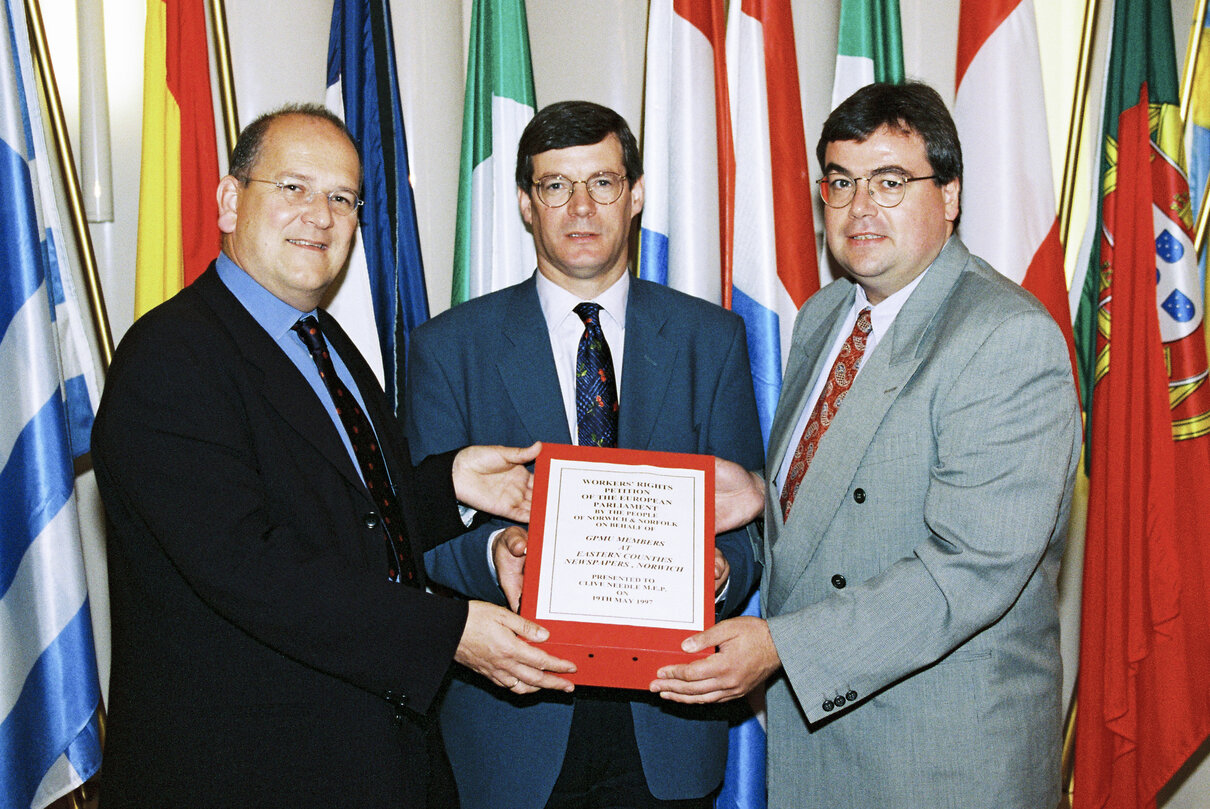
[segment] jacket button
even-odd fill
[[[853,497],[854,501],[860,504],[865,502],[866,498],[866,494],[863,488],[856,488],[853,493]]]
[[[834,703],[830,700],[825,700],[822,705],[822,707],[825,712],[830,712],[835,708]]]
[[[834,699],[834,703],[836,707],[842,707],[846,702],[845,697],[839,694],[837,694]]]
[[[835,589],[844,589],[847,583],[845,577],[838,573],[831,576],[831,583]]]
[[[850,702],[856,701],[859,695],[855,691],[850,689],[845,695],[846,700]]]
[[[363,516],[364,525],[369,529],[376,529],[379,525],[379,515],[375,512],[370,512]]]

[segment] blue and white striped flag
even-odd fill
[[[0,809],[43,807],[93,775],[101,764],[97,719],[100,690],[74,487],[73,458],[86,453],[98,388],[69,269],[62,254],[62,241],[21,0],[4,0],[4,29],[0,49],[0,269],[0,469],[0,645],[5,659],[0,675]]]
[[[363,169],[362,193],[365,203],[361,211],[359,236],[340,290],[327,307],[347,331],[375,370],[383,369],[381,380],[394,409],[399,409],[408,334],[429,315],[413,193],[410,183],[404,121],[401,107],[389,4],[387,0],[334,0],[329,46],[326,105],[344,119],[359,146]],[[365,336],[366,325],[376,325],[376,338]]]

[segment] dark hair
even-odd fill
[[[822,168],[826,169],[825,154],[828,144],[838,141],[864,141],[883,126],[908,134],[915,132],[924,141],[927,159],[936,177],[935,182],[939,187],[957,179],[961,182],[963,169],[961,147],[955,124],[941,97],[927,84],[912,81],[901,84],[875,83],[861,88],[838,106],[825,121],[817,148],[817,157]]]
[[[269,112],[262,114],[244,128],[238,138],[229,163],[229,174],[246,183],[260,156],[265,136],[272,124],[280,118],[294,115],[298,115],[326,121],[334,126],[343,134],[360,154],[355,140],[345,123],[331,111],[322,105],[310,103],[289,103]]]
[[[539,111],[524,129],[519,142],[516,169],[516,185],[527,192],[532,181],[533,165],[532,158],[541,152],[571,147],[597,144],[612,134],[617,136],[621,144],[625,170],[628,181],[633,184],[643,175],[642,163],[637,142],[624,118],[610,108],[587,101],[564,101],[548,105]]]

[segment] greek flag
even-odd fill
[[[73,459],[86,453],[97,389],[69,269],[65,262],[22,1],[2,0],[4,29],[0,39],[0,260],[0,646],[5,658],[0,674],[0,809],[43,807],[94,775],[101,763],[97,719],[100,690],[75,497]]]

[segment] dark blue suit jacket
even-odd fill
[[[534,441],[572,443],[546,326],[533,277],[517,285],[464,303],[417,328],[411,335],[405,423],[414,460],[469,444],[528,445]],[[720,307],[655,284],[632,278],[628,301],[619,422],[619,447],[716,455],[755,469],[763,465],[763,455],[742,319]],[[458,671],[441,708],[442,727],[464,807],[543,807],[562,765],[572,718],[572,698],[549,693],[519,698],[475,675]],[[649,788],[660,799],[701,797],[720,784],[726,759],[727,727],[716,709],[675,707],[643,692],[631,692],[635,734]],[[506,603],[486,560],[486,537],[504,523],[490,522],[430,551],[425,558],[431,579],[473,598]],[[723,615],[738,611],[760,574],[744,531],[721,535],[716,539],[732,570]]]

